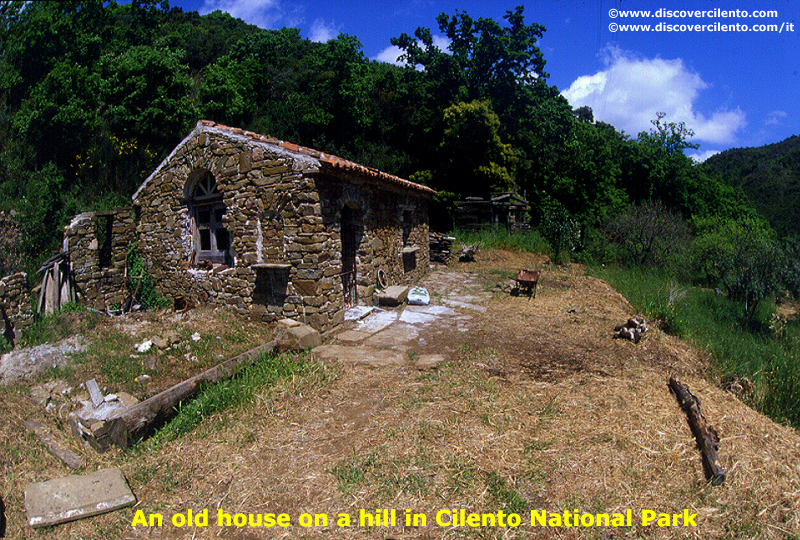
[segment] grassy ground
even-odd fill
[[[713,290],[704,290],[680,284],[669,276],[655,271],[643,271],[614,268],[593,270],[594,275],[606,280],[626,296],[637,309],[653,321],[658,321],[666,331],[685,339],[710,353],[714,360],[712,375],[723,387],[733,384],[741,388],[743,397],[753,406],[780,422],[787,422],[800,429],[800,350],[800,323],[795,314],[779,314],[771,300],[762,302],[752,317],[746,314],[741,303],[734,302]],[[752,390],[741,386],[743,378],[753,382]]]
[[[447,283],[475,282],[479,293],[491,292],[520,268],[542,268],[544,273],[536,299],[496,292],[486,303],[487,310],[466,333],[445,325],[426,330],[408,354],[443,353],[449,358],[438,370],[420,371],[407,367],[370,368],[354,365],[322,364],[306,356],[266,359],[249,373],[205,392],[194,404],[183,404],[177,423],[132,450],[93,454],[74,447],[88,462],[81,473],[108,466],[121,467],[138,501],[135,507],[42,530],[26,527],[23,489],[29,483],[71,474],[20,426],[26,418],[58,423],[29,399],[30,382],[0,389],[0,428],[7,438],[0,447],[0,495],[6,505],[7,537],[27,539],[189,538],[482,539],[574,538],[578,539],[639,538],[791,539],[800,535],[800,435],[749,409],[735,396],[707,381],[708,356],[656,327],[639,345],[612,338],[612,328],[636,311],[622,296],[578,266],[554,267],[540,257],[502,251],[485,251],[473,265],[456,263],[442,271],[453,276]],[[116,322],[98,321],[90,334],[93,345],[73,370],[76,381],[98,370],[105,355],[123,372],[127,363],[141,367],[141,356],[131,357],[133,344],[171,329],[188,340],[174,351],[157,351],[161,366],[151,374],[158,386],[265,341],[270,330],[217,312],[198,310],[178,320],[169,312]],[[683,414],[664,384],[672,371],[680,374],[702,400],[703,412],[720,433],[720,455],[729,477],[722,487],[707,486],[694,441]],[[630,509],[635,521],[616,527],[531,526],[530,512],[624,515]],[[453,509],[481,515],[520,514],[520,526],[454,526]],[[696,515],[697,526],[641,524],[643,511]],[[177,526],[174,518],[208,510],[209,525]],[[374,523],[378,509],[396,509],[397,526]],[[290,526],[265,527],[267,514],[287,514]],[[136,518],[162,515],[163,526],[144,526]],[[435,303],[450,291],[430,288]],[[117,389],[105,373],[100,384]]]

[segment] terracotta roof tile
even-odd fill
[[[262,142],[278,146],[292,152],[312,157],[320,161],[324,167],[328,167],[332,169],[353,172],[366,176],[381,183],[397,186],[431,195],[436,194],[435,190],[417,183],[386,173],[374,168],[365,166],[343,158],[299,145],[249,131],[220,124],[207,120],[201,120],[202,125],[216,129],[228,131],[236,135],[242,136],[258,142]]]

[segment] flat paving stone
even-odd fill
[[[427,324],[432,322],[438,320],[438,317],[430,314],[420,312],[404,310],[400,316],[399,321],[413,325],[418,324]]]
[[[419,333],[418,329],[414,325],[398,322],[383,330],[373,335],[364,342],[365,345],[378,348],[393,348],[403,352],[408,351],[412,344],[416,344]]]
[[[447,360],[446,356],[439,354],[424,354],[419,357],[414,364],[417,369],[423,370],[430,369],[434,369]]]
[[[349,309],[345,312],[344,319],[346,321],[353,321],[362,319],[370,314],[374,309],[374,307],[362,306],[356,306]]]
[[[29,484],[25,489],[25,506],[29,525],[34,528],[53,525],[109,512],[135,504],[136,500],[120,469],[108,468],[86,475],[76,475],[53,479],[45,482]]]
[[[360,322],[356,328],[357,331],[373,334],[382,330],[398,320],[399,315],[396,311],[376,310],[361,322]]]
[[[409,311],[417,313],[423,313],[438,316],[451,316],[456,314],[456,311],[452,308],[446,306],[436,305],[421,306],[411,305],[405,308],[404,312]]]
[[[336,335],[336,340],[342,342],[349,342],[347,343],[357,342],[361,341],[367,338],[372,334],[355,330],[347,330]]]
[[[446,298],[441,301],[447,304],[452,306],[475,310],[476,311],[483,312],[487,311],[487,307],[462,301]]]

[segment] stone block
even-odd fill
[[[409,290],[409,286],[391,286],[381,291],[381,292],[378,296],[378,301],[380,305],[393,306],[401,305],[405,300]]]
[[[319,282],[314,280],[296,279],[292,281],[295,290],[299,295],[304,296],[317,296],[319,293]]]
[[[25,489],[25,507],[29,525],[34,528],[49,526],[109,512],[136,504],[136,500],[121,471],[115,468],[101,470],[87,475],[76,475],[55,479],[45,482],[29,484]]]

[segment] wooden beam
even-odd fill
[[[681,407],[685,413],[702,455],[702,461],[706,479],[716,486],[721,484],[725,481],[726,475],[717,455],[718,445],[718,436],[713,427],[708,424],[700,409],[700,400],[690,392],[688,387],[681,382],[676,375],[672,375],[669,380],[668,386],[675,395]]]
[[[106,420],[103,425],[91,430],[97,441],[107,441],[119,447],[126,448],[142,440],[155,428],[171,417],[179,404],[195,395],[203,383],[210,384],[232,377],[242,367],[254,363],[262,354],[273,351],[277,346],[277,341],[273,340],[261,346],[239,355],[182,382],[146,400],[126,409],[118,415]]]

